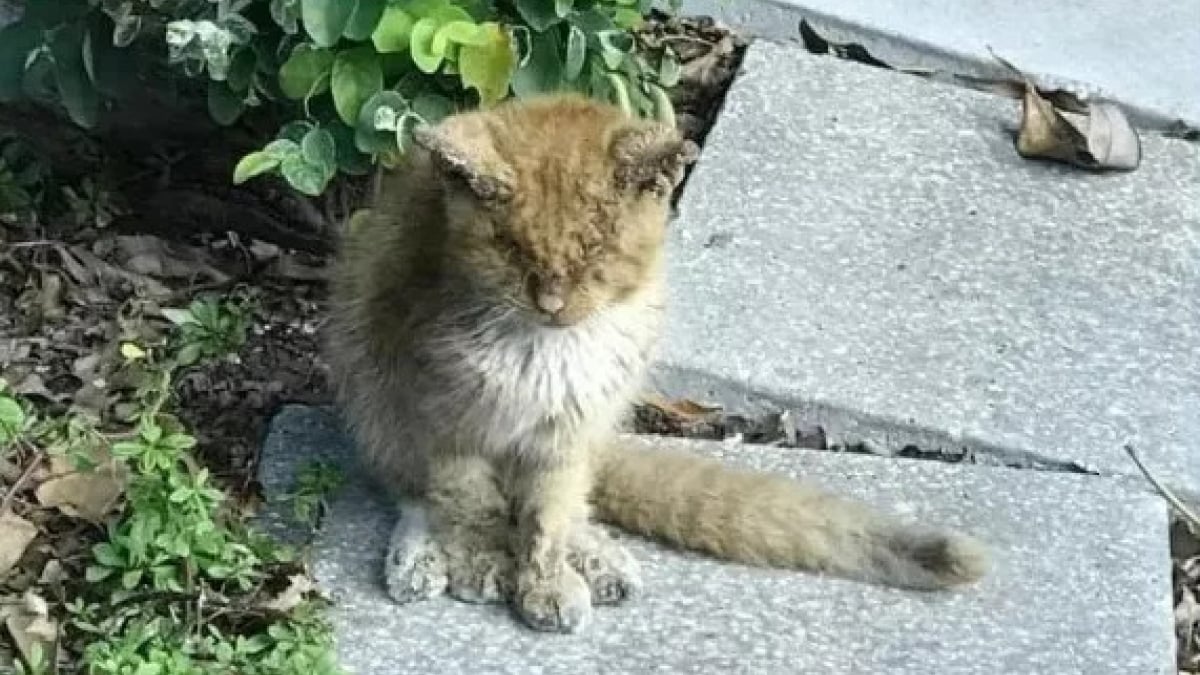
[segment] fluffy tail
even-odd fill
[[[796,568],[901,588],[932,590],[975,581],[985,573],[986,557],[983,547],[968,537],[899,523],[859,503],[839,498],[783,477],[735,469],[723,463],[693,455],[617,447],[610,448],[597,472],[593,498],[599,518],[630,531],[732,561],[764,566]]]

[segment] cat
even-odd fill
[[[413,131],[413,147],[402,164],[386,174],[371,209],[347,235],[335,265],[326,351],[338,400],[367,463],[397,491],[401,515],[388,547],[385,575],[390,596],[406,603],[445,593],[471,602],[508,602],[530,628],[568,633],[585,627],[595,605],[619,603],[642,590],[637,562],[597,521],[731,561],[808,570],[911,589],[938,589],[976,581],[986,572],[983,545],[966,536],[893,520],[863,505],[779,476],[738,470],[698,456],[624,448],[616,431],[639,391],[658,338],[664,307],[664,241],[671,196],[699,150],[670,127],[628,116],[617,107],[572,94],[554,94],[461,113]]]

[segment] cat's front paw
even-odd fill
[[[443,549],[446,555],[449,582],[448,591],[451,596],[464,602],[481,603],[493,603],[506,602],[511,598],[515,579],[515,566],[513,557],[493,533],[460,530],[443,541]]]
[[[640,565],[625,547],[600,526],[589,523],[574,530],[569,542],[567,558],[568,562],[585,580],[589,587],[593,603],[598,605],[619,603],[637,595],[642,588]]]
[[[589,623],[592,613],[591,592],[583,577],[570,567],[563,565],[554,575],[539,578],[529,573],[522,574],[514,604],[516,610],[527,625],[536,630],[547,632],[574,633],[582,629]]]
[[[407,504],[402,507],[401,517],[392,533],[385,558],[384,573],[385,586],[390,597],[397,602],[405,604],[434,597],[445,592],[448,583],[447,562],[439,544],[435,541],[429,529],[424,507],[416,504]]]

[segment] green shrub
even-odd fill
[[[414,125],[435,122],[455,110],[491,105],[510,96],[522,97],[566,89],[614,101],[632,114],[674,120],[666,90],[678,79],[679,65],[669,49],[652,54],[640,49],[633,33],[653,0],[28,0],[23,18],[0,31],[0,102],[25,97],[62,106],[71,119],[86,128],[96,124],[105,100],[120,98],[132,70],[133,44],[140,43],[188,76],[206,80],[208,111],[219,124],[233,124],[250,108],[265,108],[285,124],[263,148],[242,158],[232,173],[235,184],[266,173],[278,173],[303,194],[319,195],[337,174],[362,175],[376,162],[392,163],[405,151]]]

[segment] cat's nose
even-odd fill
[[[549,314],[556,314],[566,305],[561,295],[549,293],[540,292],[536,299],[536,303],[541,310]]]
[[[565,290],[563,282],[558,279],[553,278],[540,281],[537,285],[534,299],[538,308],[545,313],[553,315],[561,311],[565,306]]]

